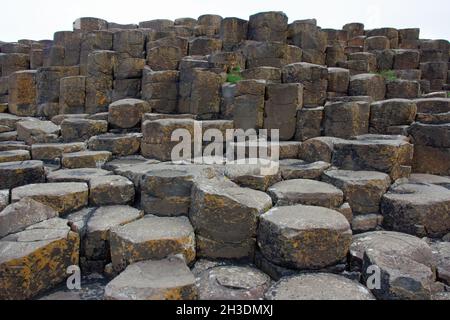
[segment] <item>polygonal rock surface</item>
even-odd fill
[[[297,269],[319,269],[333,265],[341,261],[347,254],[351,243],[352,235],[349,223],[343,215],[338,212],[325,208],[299,205],[295,206],[274,208],[260,217],[260,223],[258,231],[258,244],[264,257],[277,265]]]
[[[32,183],[40,183],[45,181],[45,172],[44,167],[42,161],[26,161],[22,162],[14,162],[0,163],[0,175],[2,178],[0,181],[0,189],[10,189],[16,187],[21,186]]]
[[[12,202],[16,202],[28,197],[44,204],[54,209],[61,214],[77,210],[87,205],[88,203],[88,186],[84,183],[47,183],[45,184],[31,184],[13,189],[11,194]]]
[[[75,118],[73,119],[68,119],[64,120],[61,124],[61,133],[62,137],[65,142],[80,142],[88,140],[90,137],[102,134],[107,132],[108,128],[108,123],[102,120],[98,120],[80,119]]]
[[[17,129],[18,139],[24,141],[28,144],[43,142],[49,142],[46,140],[51,140],[57,137],[58,133],[59,135],[60,127],[49,121],[44,121],[34,120],[32,121],[22,121],[17,123]]]
[[[384,217],[384,225],[391,230],[422,236],[440,237],[444,235],[450,231],[450,190],[436,185],[416,184],[407,183],[394,186],[383,196],[381,204],[381,210]]]
[[[85,143],[79,142],[74,143],[62,143],[40,144],[33,144],[31,148],[32,154],[33,159],[35,160],[52,161],[58,158],[61,158],[64,153],[69,153],[82,151],[87,149]]]
[[[10,151],[4,151],[0,152],[0,163],[9,162],[18,162],[30,160],[30,152],[26,150],[12,150]]]
[[[126,156],[135,154],[139,153],[140,146],[142,135],[134,133],[128,134],[106,134],[92,137],[88,143],[90,150],[97,151],[107,151],[111,152],[115,156]]]
[[[329,208],[339,208],[343,203],[343,192],[332,185],[322,182],[311,180],[297,179],[295,180],[289,180],[278,183],[269,188],[268,192],[271,196],[274,202],[279,206],[287,206],[301,204],[306,205],[319,206]]]
[[[195,184],[192,191],[192,205],[189,214],[190,219],[196,231],[197,241],[198,255],[203,257],[216,258],[239,258],[252,257],[254,250],[254,245],[256,234],[258,216],[271,208],[272,202],[269,196],[263,192],[250,189],[241,188],[229,181],[201,181]]]
[[[79,169],[67,169],[59,170],[49,173],[47,177],[48,182],[84,182],[88,183],[92,179],[101,176],[112,175],[112,172],[101,169],[87,168],[83,168]]]
[[[374,274],[369,268],[371,265],[377,267],[380,272],[381,278],[381,286],[372,290],[375,296],[380,299],[430,299],[431,293],[431,286],[434,281],[434,276],[432,270],[434,267],[434,262],[431,248],[422,240],[413,236],[401,233],[380,231],[361,234],[354,237],[350,250],[350,256],[353,263],[361,266],[364,280]]]
[[[150,105],[146,101],[135,99],[123,99],[125,100],[120,100],[113,103],[109,106],[108,122],[115,127],[127,129],[128,128],[132,128],[138,125],[141,122],[143,114],[151,112]]]
[[[1,254],[0,259],[0,299],[30,299],[60,283],[66,279],[67,275],[66,271],[69,266],[78,265],[78,259],[79,239],[78,234],[71,232],[66,220],[55,218],[32,226],[22,232],[10,235],[0,240],[0,250]]]
[[[225,170],[225,175],[231,180],[241,186],[244,187],[262,191],[266,191],[268,187],[280,181],[281,177],[278,167],[270,168],[260,164],[249,164],[231,163],[227,163]]]
[[[359,283],[348,279],[342,276],[331,274],[320,273],[316,274],[307,274],[284,278],[274,285],[266,294],[266,299],[271,300],[375,300],[373,296],[368,289]]]
[[[111,255],[113,267],[116,271],[124,270],[126,266],[136,262],[152,259],[163,259],[171,255],[183,254],[187,262],[190,263],[194,261],[196,255],[195,250],[195,235],[192,226],[186,217],[160,217],[148,215],[143,218],[132,223],[119,227],[113,228],[110,233]]]
[[[440,242],[436,243],[433,243],[431,246],[437,265],[437,278],[448,285],[450,285],[450,242]]]
[[[308,163],[302,160],[292,159],[280,160],[280,168],[283,180],[303,179],[318,180],[322,175],[331,165],[328,163],[320,161],[312,163]]]
[[[92,214],[87,222],[86,229],[86,235],[84,245],[84,249],[87,260],[105,260],[109,259],[110,231],[112,228],[126,224],[135,221],[143,216],[143,212],[137,209],[127,206],[110,206],[99,208]]]
[[[219,266],[207,269],[201,273],[197,280],[197,284],[200,300],[260,300],[264,298],[264,295],[271,283],[270,277],[259,270],[252,267],[229,265],[231,266]]]
[[[105,151],[83,151],[79,152],[66,154],[63,154],[62,160],[62,164],[64,168],[70,169],[87,168],[100,168],[102,165],[110,160],[112,155],[111,152]]]
[[[372,171],[356,171],[334,170],[326,171],[323,177],[324,181],[332,184],[340,189],[344,192],[345,201],[349,203],[354,213],[362,214],[379,213],[381,197],[386,193],[391,183],[390,177],[386,174]]]
[[[27,198],[25,198],[18,202],[10,205],[0,212],[0,238],[4,237],[10,234],[19,232],[32,225],[58,216],[58,212],[53,209],[34,200]]]
[[[134,185],[131,181],[124,177],[111,175],[112,176],[102,176],[90,179],[89,184],[90,190],[89,199],[91,206],[116,205],[123,205],[131,203],[134,201],[135,192]]]
[[[141,262],[128,266],[126,270],[108,284],[105,289],[105,299],[110,300],[195,300],[197,297],[197,290],[194,276],[181,258],[177,257],[172,257],[167,259],[157,261],[153,260]]]

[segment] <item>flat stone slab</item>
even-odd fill
[[[338,275],[322,273],[316,274],[307,274],[284,278],[277,283],[266,293],[266,300],[342,300],[376,300],[368,289],[359,283]]]
[[[88,260],[110,260],[109,253],[110,230],[115,227],[122,226],[142,218],[143,212],[140,210],[127,206],[104,206],[106,207],[101,207],[95,210],[89,218],[86,224],[86,235],[84,241],[84,245],[85,255]]]
[[[194,230],[187,217],[160,217],[148,215],[144,218],[120,227],[113,228],[110,232],[111,256],[114,270],[119,271],[123,270],[129,265],[139,261],[163,259],[169,256],[182,253],[189,264],[194,261],[196,255],[195,248],[195,237]]]
[[[262,253],[267,259],[275,264],[289,268],[298,269],[320,269],[336,264],[346,257],[352,240],[352,233],[349,222],[343,215],[336,211],[327,208],[298,205],[299,206],[276,207],[261,216],[258,232],[258,244]]]
[[[110,160],[112,156],[111,152],[105,151],[82,151],[80,152],[63,154],[62,159],[62,163],[63,167],[68,169],[87,168],[101,168],[104,164]]]
[[[18,140],[24,141],[28,144],[37,143],[42,142],[48,139],[48,136],[52,135],[56,137],[58,136],[61,128],[50,121],[31,120],[33,121],[21,121],[17,123],[17,128]]]
[[[0,298],[5,300],[8,299],[31,299],[47,290],[64,281],[67,277],[66,271],[69,266],[78,265],[79,259],[79,237],[77,233],[71,232],[66,220],[55,218],[32,226],[21,232],[0,239],[0,275]]]
[[[438,242],[431,245],[432,250],[437,263],[437,278],[441,281],[450,286],[450,242]]]
[[[248,258],[252,256],[254,251],[256,233],[259,215],[269,210],[272,206],[272,202],[269,196],[261,191],[245,188],[241,188],[229,180],[201,180],[196,182],[192,190],[192,202],[189,214],[190,219],[195,229],[197,237],[198,256],[215,259],[219,258]]]
[[[384,217],[384,226],[392,230],[422,236],[440,237],[450,232],[450,190],[437,185],[427,184],[420,184],[404,183],[406,184],[395,185],[383,196],[381,204],[381,211]]]
[[[31,159],[30,152],[26,150],[12,150],[10,151],[0,151],[0,163],[26,161]]]
[[[201,273],[197,280],[197,285],[199,293],[199,300],[262,300],[265,293],[271,285],[271,281],[270,277],[254,267],[246,266],[230,265],[228,266],[218,266],[208,269]]]
[[[280,168],[283,180],[303,179],[318,180],[326,170],[330,168],[331,165],[328,163],[320,161],[312,163],[309,163],[302,160],[293,159],[280,160]]]
[[[355,214],[369,214],[378,213],[380,210],[380,204],[382,196],[386,193],[391,184],[391,180],[389,175],[380,172],[368,171],[331,170],[324,173],[323,177],[323,181],[332,184],[343,191],[345,200],[349,203],[352,209]]]
[[[10,205],[0,212],[0,238],[4,237],[10,234],[19,232],[32,225],[58,216],[58,212],[51,208],[32,199],[25,198],[20,201]]]
[[[126,156],[136,154],[140,153],[139,152],[142,136],[142,134],[138,133],[130,133],[128,134],[107,134],[95,136],[89,139],[88,145],[90,150],[97,151],[107,151],[111,152],[115,156]]]
[[[42,161],[21,161],[19,162],[12,162],[0,163],[0,175],[2,178],[0,181],[0,189],[10,189],[21,186],[33,183],[40,183],[45,181],[45,173],[44,166]]]
[[[10,194],[9,190],[0,190],[0,211],[1,211],[5,208],[10,204]]]
[[[381,284],[379,289],[373,289],[372,292],[378,299],[389,300],[431,299],[431,286],[435,282],[433,271],[435,264],[430,246],[422,240],[413,236],[396,232],[379,231],[360,234],[354,237],[350,250],[350,256],[352,264],[361,268],[363,280],[367,280],[374,272],[368,269],[371,266],[376,266],[381,273],[387,275],[381,279]]]
[[[183,259],[178,257],[172,257],[162,260],[151,260],[136,263],[127,267],[127,269],[109,283],[105,289],[105,300],[196,300],[198,296],[197,289],[195,285],[195,277],[189,269]]]
[[[12,202],[17,202],[24,198],[31,198],[48,206],[54,209],[61,214],[71,212],[80,209],[88,204],[88,185],[84,183],[47,183],[43,184],[31,184],[13,189],[11,194]]]
[[[268,193],[272,198],[275,204],[279,206],[286,206],[299,204],[310,205],[332,208],[339,208],[343,203],[343,192],[330,184],[313,180],[301,179],[297,179],[293,180],[289,180],[278,183],[268,189]]]
[[[244,187],[262,191],[266,191],[269,187],[278,182],[281,181],[281,174],[278,167],[271,168],[263,164],[240,164],[239,162],[227,164],[225,170],[225,175],[231,180],[241,186]]]
[[[21,150],[27,150],[27,151],[31,150],[30,146],[26,145],[24,142],[20,141],[1,141],[0,139],[0,151],[4,151]]]
[[[76,142],[74,143],[61,143],[39,144],[33,144],[31,147],[32,156],[33,160],[53,161],[61,158],[63,154],[77,152],[81,151],[86,150],[86,144],[82,142]]]
[[[88,168],[81,168],[79,169],[65,169],[59,170],[52,172],[47,175],[47,180],[50,182],[83,182],[88,183],[90,180],[98,177],[111,175],[114,173],[102,169]]]
[[[90,205],[94,206],[117,205],[124,205],[133,203],[135,195],[135,189],[133,183],[125,177],[113,175],[106,175],[93,178],[90,179],[89,184],[90,192],[89,197]]]

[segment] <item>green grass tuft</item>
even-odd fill
[[[384,70],[377,73],[377,74],[383,77],[387,80],[389,81],[393,81],[398,79],[394,70]]]
[[[234,84],[235,84],[243,79],[241,75],[241,68],[239,67],[234,67],[236,68],[232,68],[230,72],[227,75],[227,82]]]

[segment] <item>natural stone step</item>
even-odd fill
[[[208,181],[200,181],[195,184],[192,191],[192,205],[189,214],[190,219],[196,232],[197,238],[198,256],[215,259],[222,258],[233,259],[252,259],[255,247],[255,240],[259,215],[269,210],[272,206],[272,202],[269,196],[263,192],[249,189],[241,188],[229,181],[221,181],[212,180]]]
[[[327,208],[306,206],[300,206],[276,207],[260,217],[260,223],[258,231],[258,245],[263,255],[270,261],[278,265],[295,269],[307,269],[316,270],[336,264],[346,257],[351,243],[352,234],[349,223],[343,215],[338,212]]]
[[[119,271],[123,270],[129,265],[136,262],[152,259],[163,259],[171,255],[183,254],[188,264],[195,260],[196,253],[195,248],[195,235],[192,226],[186,217],[160,217],[148,215],[144,218],[120,227],[113,228],[110,232],[110,238],[112,265],[115,271]]]
[[[97,177],[112,175],[112,172],[101,169],[87,168],[82,168],[80,169],[67,169],[59,170],[52,172],[47,175],[47,181],[55,183],[58,182],[82,182],[89,183],[90,179],[94,179]]]
[[[284,278],[274,285],[266,294],[266,299],[271,300],[356,300],[376,300],[367,288],[357,282],[348,279],[344,277],[331,274],[319,273],[317,274],[308,274]]]
[[[89,189],[90,187],[89,199],[90,205],[94,206],[117,205],[121,205],[132,204],[134,200],[135,194],[134,184],[126,178],[121,176],[108,175],[106,176],[102,176],[91,178],[89,181]]]
[[[20,201],[10,205],[0,212],[0,239],[10,234],[19,232],[32,225],[58,216],[58,212],[48,206],[29,198],[25,198]]]
[[[72,153],[67,153],[62,155],[62,164],[63,168],[71,169],[86,168],[101,168],[104,164],[110,160],[112,156],[111,152],[105,151],[82,151],[78,152]]]
[[[0,250],[2,254],[0,258],[0,271],[2,275],[0,279],[0,295],[1,299],[30,299],[60,283],[66,279],[68,267],[78,264],[79,258],[78,252],[79,248],[79,238],[77,234],[70,231],[66,220],[55,218],[32,226],[21,232],[0,239]]]
[[[127,156],[137,154],[139,153],[142,135],[137,133],[132,133],[128,134],[107,134],[91,137],[88,143],[90,150],[97,151],[107,151],[111,152],[115,156]]]
[[[344,196],[342,191],[330,184],[322,182],[311,180],[295,179],[297,180],[289,180],[278,183],[268,189],[268,194],[271,196],[274,203],[279,206],[288,206],[300,204],[318,206],[329,208],[339,208],[343,203]]]
[[[9,151],[0,151],[0,163],[11,162],[17,162],[26,161],[31,159],[30,154],[30,152],[26,150],[13,150]]]
[[[52,161],[56,159],[60,159],[64,153],[69,153],[78,152],[86,150],[86,146],[85,143],[79,142],[73,143],[65,143],[43,144],[33,144],[31,148],[32,156],[33,160]]]
[[[304,179],[319,180],[322,175],[326,170],[330,168],[331,164],[321,161],[312,163],[308,163],[302,160],[292,159],[280,160],[280,168],[283,180]]]
[[[382,274],[389,276],[381,279],[380,288],[371,291],[379,299],[430,299],[431,295],[431,285],[434,281],[434,276],[433,272],[434,264],[431,248],[422,240],[413,236],[395,232],[386,232],[375,232],[365,233],[355,236],[350,251],[351,260],[354,265],[360,266],[365,280],[373,274],[373,270],[368,268],[375,265]]]
[[[33,183],[40,183],[45,181],[45,173],[43,163],[42,161],[25,161],[23,162],[14,162],[0,163],[0,175],[2,178],[0,181],[0,189],[10,189],[21,186]]]
[[[181,258],[173,257],[164,260],[139,262],[135,264],[128,266],[126,270],[108,284],[105,289],[105,300],[195,300],[197,297],[197,289],[195,285],[195,279],[192,273]]]
[[[61,214],[71,212],[80,209],[88,204],[88,186],[84,183],[47,183],[45,184],[31,184],[13,189],[11,195],[12,202],[17,202],[24,198],[30,198],[49,206]]]
[[[258,300],[263,299],[265,293],[271,284],[270,277],[254,267],[246,266],[230,265],[220,266],[221,265],[206,269],[198,277],[197,283],[199,294],[199,300]]]

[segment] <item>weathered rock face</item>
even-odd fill
[[[196,256],[195,247],[195,236],[193,228],[186,217],[159,217],[147,214],[144,218],[120,227],[113,228],[110,233],[111,253],[112,264],[115,271],[119,271],[123,270],[129,265],[133,263],[152,259],[154,260],[163,259],[171,255],[182,254],[187,263],[193,262]]]
[[[390,99],[392,100],[387,100],[376,102],[371,105],[370,124],[370,132],[378,134],[388,134],[389,127],[412,124],[416,118],[417,108],[416,104],[412,101],[404,99]]]
[[[357,282],[348,279],[344,277],[331,274],[317,273],[319,274],[308,274],[297,276],[283,278],[270,289],[266,295],[266,299],[271,300],[376,300],[367,288]]]
[[[384,78],[378,75],[372,74],[362,74],[351,77],[350,81],[349,90],[349,94],[353,96],[369,96],[376,100],[384,100],[386,93],[386,87]]]
[[[435,257],[437,265],[437,278],[441,281],[448,285],[450,282],[450,242],[440,242],[431,245],[433,252],[433,256]]]
[[[384,224],[391,230],[403,232],[420,236],[425,236],[438,237],[444,235],[450,231],[449,218],[450,190],[436,185],[407,183],[394,186],[383,197],[381,205],[381,209],[384,217]]]
[[[412,300],[423,300],[431,298],[431,287],[434,280],[434,275],[433,271],[434,265],[431,248],[423,241],[418,238],[412,236],[394,232],[377,232],[365,233],[354,237],[350,252],[351,260],[362,268],[363,275],[363,279],[367,280],[373,274],[373,270],[368,268],[375,266],[381,275],[381,279],[379,289],[373,289],[372,292],[378,299],[399,300],[405,299]]]
[[[262,192],[237,187],[234,183],[223,181],[200,181],[193,186],[192,193],[192,202],[189,214],[190,219],[194,227],[197,237],[197,256],[215,259],[219,258],[238,259],[252,259],[254,253],[258,216],[271,208],[272,204],[270,197]],[[233,207],[232,211],[228,210]]]
[[[77,119],[65,119],[61,124],[61,133],[62,139],[66,142],[83,142],[94,136],[106,133],[107,132],[108,122],[101,120]]]
[[[291,206],[276,208],[261,216],[258,232],[258,245],[265,258],[278,265],[299,270],[305,269],[316,270],[336,264],[346,257],[350,246],[352,235],[349,223],[343,215],[338,212],[326,208],[306,206]]]
[[[298,179],[296,180],[290,180],[281,182],[274,185],[268,189],[268,192],[277,206],[291,206],[299,204],[324,207],[329,208],[339,208],[343,203],[343,195],[342,191],[329,184],[322,182],[311,180],[306,180]]]
[[[270,277],[257,269],[252,267],[244,267],[231,265],[227,266],[221,266],[219,265],[208,269],[200,273],[197,283],[199,294],[199,300],[259,300],[264,298],[264,294],[268,289],[271,283]]]
[[[343,138],[349,138],[360,135],[367,134],[369,131],[369,127],[370,107],[369,103],[363,102],[337,102],[325,105],[324,112],[324,132],[326,136],[329,136]]]
[[[18,162],[12,162],[0,163],[0,174],[2,178],[0,185],[0,189],[10,189],[32,183],[40,183],[45,181],[45,172],[44,167],[42,161],[23,161]]]
[[[140,124],[142,117],[144,113],[150,113],[151,109],[147,102],[141,100],[135,99],[123,99],[125,100],[120,100],[113,103],[109,106],[109,111],[108,118],[109,124],[115,127],[125,129],[132,128]]]
[[[110,300],[195,300],[198,295],[194,276],[187,266],[183,259],[177,257],[173,257],[165,260],[152,260],[143,262],[139,262],[130,266],[122,273],[108,284],[105,289],[105,299]]]
[[[0,293],[1,299],[30,299],[64,281],[67,275],[66,272],[67,268],[73,265],[78,265],[79,253],[79,239],[78,234],[71,232],[66,220],[55,218],[32,226],[21,232],[0,239],[0,246],[2,254],[0,258],[0,269],[1,273],[0,282]]]

